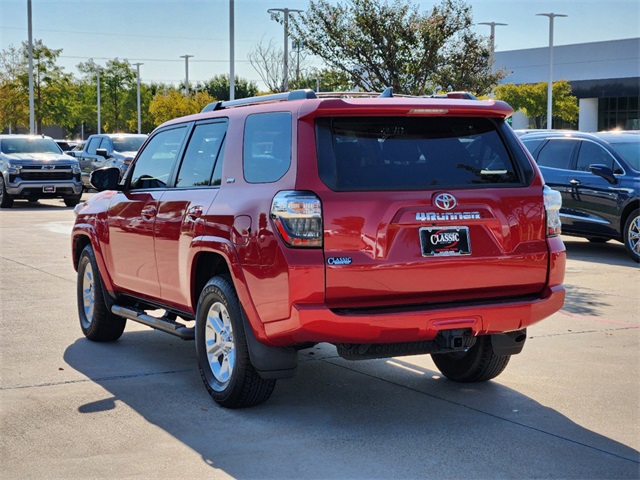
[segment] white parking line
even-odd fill
[[[41,225],[41,229],[42,228],[50,232],[61,234],[69,236],[71,235],[72,229],[75,221],[62,221],[60,222],[49,222]]]

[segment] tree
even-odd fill
[[[158,125],[175,118],[200,112],[203,107],[216,100],[206,92],[200,92],[187,98],[179,91],[173,89],[163,93],[157,93],[153,98],[149,106],[149,111],[155,124]]]
[[[87,82],[95,84],[97,76],[97,70],[100,69],[101,107],[101,128],[105,131],[119,132],[128,126],[132,118],[136,118],[137,113],[136,98],[136,74],[128,60],[120,60],[116,58],[107,61],[105,67],[100,67],[91,59],[78,65],[78,70],[84,74]]]
[[[62,49],[51,49],[44,45],[42,40],[36,39],[33,44],[33,78],[34,100],[34,119],[37,132],[41,132],[43,124],[56,124],[67,127],[71,121],[67,100],[70,96],[71,86],[71,76],[65,73],[61,67],[56,63]],[[16,126],[28,124],[29,87],[28,50],[28,42],[23,42],[19,50],[12,47],[2,52],[1,61],[3,73],[0,81],[1,85],[0,94],[7,103],[3,103],[2,112],[3,123],[12,124]]]
[[[310,70],[301,75],[300,77],[289,81],[289,86],[291,90],[296,89],[305,89],[309,88],[318,91],[331,92],[348,91],[352,88],[347,74],[336,69],[322,68],[323,69]]]
[[[0,130],[7,128],[15,128],[29,125],[28,91],[19,80],[19,76],[22,58],[19,51],[15,48],[11,46],[6,50],[0,51]]]
[[[536,84],[526,84],[516,85],[512,83],[498,86],[495,90],[495,98],[505,101],[516,111],[521,110],[534,121],[533,128],[546,128],[548,82],[541,82]],[[552,109],[553,117],[569,122],[573,122],[578,118],[579,109],[577,98],[571,94],[571,84],[566,80],[561,80],[552,84]]]
[[[266,45],[262,39],[249,54],[248,58],[251,64],[259,75],[269,91],[274,92],[284,92],[283,50],[276,47],[273,38]],[[288,61],[289,69],[288,78],[291,78],[292,70],[292,62]]]
[[[151,115],[149,113],[149,107],[154,95],[155,86],[141,83],[140,88],[141,118],[141,133],[150,133],[156,126]],[[138,127],[137,110],[137,86],[136,90],[132,92],[135,109],[134,116],[127,120],[126,127],[129,132],[137,132]]]
[[[229,100],[230,85],[229,74],[219,74],[221,75],[216,75],[209,80],[205,81],[201,88],[215,99],[223,101]],[[234,80],[234,93],[235,99],[245,98],[249,97],[256,96],[258,92],[258,88],[256,84],[244,78],[235,75]]]
[[[293,34],[309,52],[323,60],[329,67],[344,72],[355,86],[371,91],[380,91],[389,85],[398,93],[421,95],[432,92],[438,85],[456,90],[465,89],[477,94],[484,93],[505,76],[503,71],[492,73],[489,43],[487,37],[480,37],[471,31],[472,22],[471,7],[458,0],[444,0],[433,8],[430,14],[422,14],[406,0],[395,0],[392,4],[385,0],[350,0],[333,5],[327,0],[311,0],[309,8],[305,13],[291,17],[289,21]]]
[[[71,117],[71,126],[68,128],[73,135],[79,135],[84,132],[97,132],[97,94],[95,86],[95,79],[93,82],[82,80],[74,79],[72,89],[72,94],[69,99],[69,106]]]

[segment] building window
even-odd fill
[[[608,97],[606,98],[600,98],[598,102],[598,131],[608,130],[618,129],[625,130],[636,130],[640,129],[640,97]]]

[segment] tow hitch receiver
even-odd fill
[[[452,352],[465,351],[475,344],[476,338],[471,335],[471,329],[457,329],[455,330],[446,330],[440,331],[434,340],[428,341],[396,343],[378,344],[340,344],[336,345],[338,353],[342,358],[349,360],[358,360],[384,358],[402,356]]]

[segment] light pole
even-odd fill
[[[142,133],[141,132],[141,110],[140,87],[140,66],[144,64],[142,63],[135,63],[137,74],[137,110],[138,130],[138,134]]]
[[[97,133],[100,134],[101,132],[101,100],[100,95],[101,97],[100,90],[100,67],[97,67],[96,73],[97,77]]]
[[[549,73],[547,107],[547,129],[552,129],[552,93],[553,71],[553,43],[554,21],[554,17],[568,17],[564,14],[546,13],[535,14],[538,16],[545,16],[549,18]]]
[[[300,70],[300,53],[302,48],[299,40],[295,40],[292,45],[292,48],[295,53],[296,51],[296,82],[299,82]]]
[[[304,11],[298,9],[280,8],[274,8],[272,9],[268,9],[268,13],[283,12],[284,14],[284,70],[283,89],[285,92],[288,91],[288,29],[289,13],[299,13]]]
[[[28,75],[29,94],[30,134],[35,134],[35,124],[34,101],[33,65],[33,52],[32,29],[32,5],[31,0],[27,0],[28,26],[28,57],[29,77]]]
[[[235,97],[235,83],[234,60],[234,0],[230,0],[229,3],[230,12],[229,16],[230,22],[229,28],[230,34],[230,70],[229,83],[230,81],[229,90],[229,99],[234,101]]]
[[[491,28],[490,38],[491,58],[490,57],[491,65],[491,71],[493,72],[495,69],[495,26],[505,26],[509,25],[505,23],[491,22],[482,22],[478,25],[489,25]],[[493,87],[490,94],[490,98],[493,99],[494,95]]]
[[[189,81],[188,66],[188,62],[189,58],[193,57],[193,55],[189,55],[185,54],[185,55],[179,57],[185,59],[185,97],[189,98]]]

